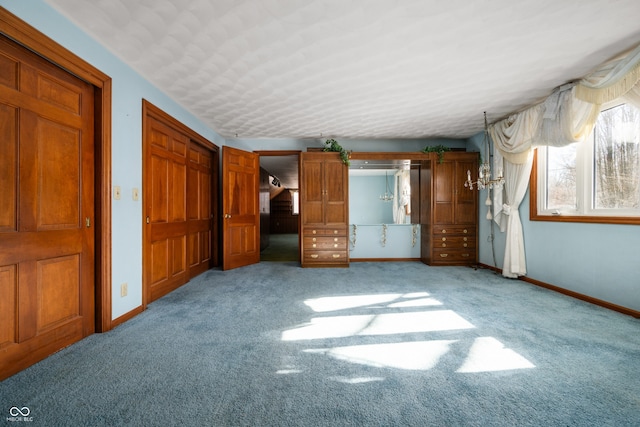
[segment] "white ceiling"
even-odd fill
[[[484,110],[491,122],[542,100],[555,87],[586,75],[601,63],[640,42],[640,0],[446,0],[46,0],[155,85],[224,137],[257,138],[420,138],[439,137],[466,138],[482,130]]]

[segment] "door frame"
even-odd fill
[[[300,192],[301,183],[300,176],[300,154],[304,151],[300,150],[256,150],[253,152],[259,155],[259,159],[262,157],[271,157],[292,156],[296,155],[296,162],[298,166],[298,192]],[[301,227],[301,215],[298,215],[297,221],[298,223],[298,262],[301,262],[302,232]]]
[[[111,235],[112,223],[111,200],[111,180],[112,162],[111,157],[112,135],[112,79],[105,74],[5,9],[0,7],[0,33],[41,56],[66,71],[93,85],[94,89],[94,128],[95,170],[94,182],[95,200],[95,332],[105,332],[116,326],[112,320],[112,301],[111,297],[112,283],[112,248]]]

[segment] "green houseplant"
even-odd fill
[[[349,152],[344,149],[335,139],[329,139],[325,141],[325,146],[322,151],[329,152],[338,152],[343,163],[348,166],[350,165],[349,156]]]
[[[443,161],[444,156],[444,152],[449,151],[450,151],[450,148],[442,145],[438,145],[436,146],[427,146],[422,150],[424,153],[428,153],[433,152],[437,153],[438,158],[438,162],[441,164]]]

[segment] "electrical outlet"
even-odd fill
[[[114,186],[113,191],[114,195],[113,196],[115,200],[120,200],[121,198],[121,187],[119,186]]]
[[[139,199],[139,189],[137,188],[133,188],[132,193],[132,197],[133,201],[138,201]]]
[[[127,296],[128,292],[128,284],[126,283],[122,283],[121,285],[121,289],[120,296],[123,297]]]

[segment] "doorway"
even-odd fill
[[[299,183],[299,151],[256,151],[260,156],[260,206],[261,222],[260,245],[260,261],[275,262],[299,262],[300,258]]]

